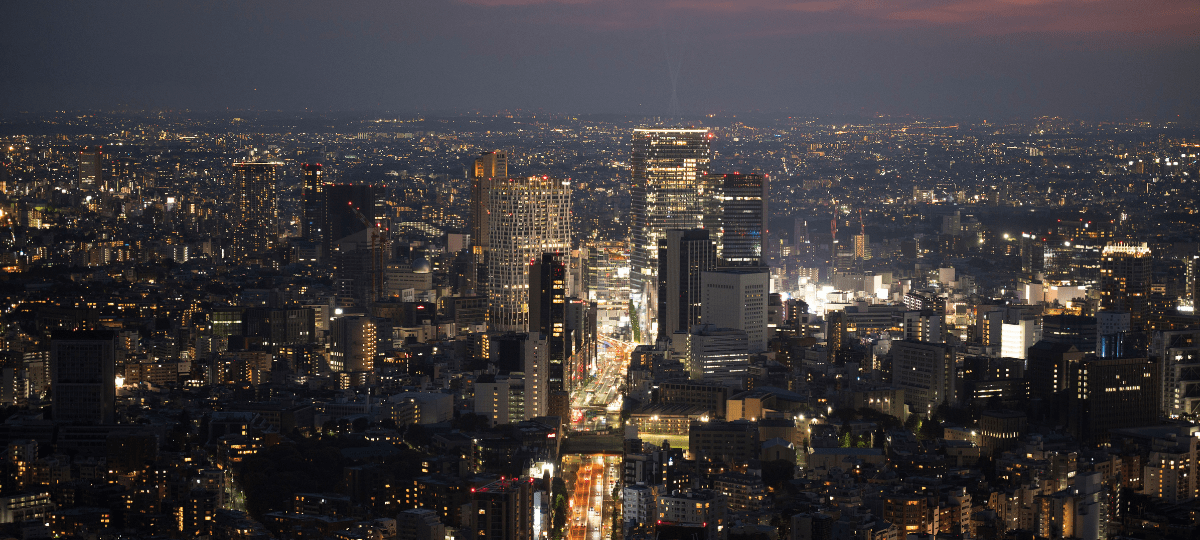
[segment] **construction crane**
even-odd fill
[[[370,300],[374,302],[380,298],[383,287],[383,273],[384,259],[383,252],[389,244],[387,231],[378,226],[378,224],[370,220],[352,203],[348,203],[354,215],[369,231],[371,255],[371,292]]]

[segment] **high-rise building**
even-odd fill
[[[324,247],[327,253],[332,253],[334,243],[343,238],[359,232],[367,228],[355,215],[355,209],[368,219],[375,219],[377,213],[376,204],[377,190],[373,185],[343,184],[329,184],[324,186],[324,197],[326,206],[324,214]]]
[[[716,244],[711,240],[710,229],[692,229],[688,230],[668,230],[664,238],[660,240],[659,255],[658,338],[666,338],[677,332],[686,332],[693,326],[702,322],[702,307],[703,293],[702,280],[703,272],[716,268]]]
[[[1164,414],[1173,417],[1192,416],[1200,412],[1200,330],[1181,330],[1156,333],[1151,343],[1150,352],[1162,366],[1162,406]]]
[[[766,351],[768,342],[767,319],[767,300],[769,293],[769,274],[766,268],[730,268],[703,272],[702,279],[703,290],[701,312],[702,323],[714,325],[718,327],[739,329],[746,332],[749,351],[753,353]]]
[[[1073,345],[1081,352],[1090,353],[1094,352],[1097,338],[1097,321],[1095,317],[1088,317],[1073,315],[1048,315],[1043,318],[1042,339],[1054,343],[1059,343]]]
[[[1137,332],[1142,331],[1146,316],[1147,299],[1150,291],[1151,273],[1151,252],[1146,243],[1111,242],[1104,247],[1101,254],[1100,284],[1101,308],[1114,311],[1129,311],[1132,331]]]
[[[475,160],[471,181],[470,219],[471,217],[470,233],[471,251],[474,268],[467,289],[481,295],[486,289],[488,278],[489,224],[491,213],[489,205],[491,187],[494,182],[508,178],[507,155],[501,151],[484,152]]]
[[[938,344],[906,340],[894,342],[891,349],[893,384],[905,390],[905,401],[914,413],[929,415],[944,402],[953,403],[955,399],[956,373],[954,349]]]
[[[1131,314],[1127,311],[1117,311],[1101,310],[1096,313],[1097,327],[1097,332],[1095,348],[1096,355],[1103,358],[1111,358],[1121,356],[1124,351],[1124,338],[1131,330]]]
[[[302,186],[302,201],[301,232],[304,241],[323,244],[323,234],[326,224],[325,207],[324,178],[321,164],[307,163],[301,165],[303,173]]]
[[[748,373],[749,363],[749,352],[746,332],[738,329],[724,328],[702,324],[694,327],[686,334],[674,334],[685,338],[686,361],[685,366],[692,379],[711,381],[740,386]]]
[[[69,423],[107,424],[114,421],[115,402],[116,334],[109,331],[77,331],[73,332],[56,332],[51,339],[51,387],[53,414],[56,422]]]
[[[471,538],[479,540],[532,540],[533,522],[534,513],[538,511],[534,505],[534,484],[527,478],[514,477],[504,480],[500,480],[478,488],[471,488],[470,500],[464,510],[463,527]]]
[[[1041,339],[1041,329],[1033,319],[1022,319],[1014,321],[1005,321],[1001,327],[1001,357],[1008,358],[1026,359],[1028,355],[1028,349]]]
[[[489,193],[492,180],[507,178],[507,155],[501,151],[484,152],[475,160],[472,181],[471,216],[472,220],[471,229],[471,241],[473,245],[486,250],[488,238],[489,198]]]
[[[758,173],[750,174],[733,173],[729,174],[709,174],[704,176],[702,182],[704,209],[703,223],[705,228],[711,230],[718,246],[718,256],[722,266],[745,266],[756,267],[764,265],[764,251],[767,228],[767,176]]]
[[[529,268],[529,331],[541,333],[548,340],[549,376],[550,391],[564,390],[564,367],[567,357],[572,353],[573,343],[568,332],[567,273],[562,254],[544,253]]]
[[[567,253],[570,248],[570,192],[569,181],[536,176],[523,178],[509,178],[494,182],[489,192],[488,286],[490,325],[496,331],[527,331],[529,322],[529,269],[532,262],[546,253]]]
[[[658,280],[658,247],[667,230],[700,228],[703,224],[703,209],[701,177],[706,173],[711,159],[710,144],[711,134],[705,129],[635,129],[633,135],[631,158],[631,220],[630,243],[631,271],[630,275],[631,299],[636,310],[638,328],[634,328],[635,338],[645,341],[656,337]]]
[[[276,167],[279,163],[265,162],[234,163],[234,190],[235,214],[233,251],[236,259],[242,260],[265,253],[273,244],[277,236],[277,184]]]
[[[102,167],[103,159],[101,147],[86,147],[80,152],[78,161],[79,169],[79,183],[81,187],[88,188],[95,188],[100,186],[102,182]]]
[[[1154,425],[1159,422],[1161,400],[1158,365],[1149,358],[1109,358],[1087,357],[1075,365],[1075,371],[1071,373],[1071,388],[1069,392],[1068,430],[1071,435],[1086,443],[1100,443],[1108,440],[1110,430]]]
[[[330,369],[335,372],[372,372],[374,368],[374,361],[377,350],[377,338],[375,322],[369,317],[363,316],[346,316],[337,318],[332,325],[330,348]]]
[[[546,415],[549,409],[549,396],[550,392],[548,343],[545,336],[537,332],[511,333],[494,337],[489,340],[489,359],[494,363],[499,374],[495,382],[507,384],[506,390],[511,398],[516,398],[519,392],[519,399],[509,399],[509,405],[511,417],[523,420]]]

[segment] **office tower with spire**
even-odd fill
[[[302,198],[301,235],[305,241],[319,244],[323,244],[323,234],[325,223],[325,196],[324,189],[325,183],[321,164],[311,163],[304,163],[302,167]]]
[[[267,162],[245,162],[234,164],[234,199],[235,205],[233,249],[235,259],[244,260],[265,254],[273,244],[277,236],[277,183],[276,168],[279,163]]]
[[[1104,247],[1101,253],[1100,280],[1101,309],[1108,311],[1124,311],[1130,314],[1131,331],[1138,332],[1144,329],[1151,278],[1151,252],[1146,243],[1112,242]]]
[[[718,245],[718,256],[721,266],[756,267],[765,265],[764,256],[767,216],[767,176],[757,173],[749,174],[733,173],[729,174],[709,174],[704,176],[702,184],[704,200],[704,228],[711,230]]]
[[[529,266],[546,253],[568,253],[570,249],[570,181],[541,176],[522,178],[507,178],[493,182],[488,191],[489,220],[487,262],[489,310],[489,326],[496,331],[527,331],[529,324]]]
[[[702,322],[702,277],[704,272],[714,269],[717,263],[717,246],[712,240],[709,228],[686,230],[668,230],[664,239],[660,240],[659,257],[659,303],[658,338],[670,338],[673,333],[687,332],[694,326]]]
[[[701,177],[707,173],[711,157],[710,143],[711,135],[707,129],[634,129],[630,162],[631,170],[630,292],[639,327],[634,329],[636,336],[645,342],[657,335],[658,283],[658,245],[670,229],[688,230],[703,227],[704,204]]]

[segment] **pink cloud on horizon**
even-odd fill
[[[1145,35],[1158,41],[1200,37],[1200,2],[1193,0],[794,0],[457,0],[463,4],[492,9],[520,9],[529,17],[550,16],[559,22],[600,29],[637,29],[674,16],[769,17],[775,27],[766,31],[774,34],[801,33],[855,29],[923,28],[958,29],[981,35],[998,35],[1016,33]],[[805,21],[808,16],[820,17],[819,21]]]

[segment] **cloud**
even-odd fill
[[[534,20],[548,16],[557,22],[599,29],[625,29],[653,26],[655,22],[680,17],[696,17],[738,28],[745,22],[760,21],[766,32],[799,34],[849,30],[936,27],[983,35],[1034,32],[1053,34],[1099,34],[1140,35],[1157,40],[1194,39],[1200,35],[1200,13],[1195,0],[790,0],[457,0],[462,4],[501,10],[520,10],[519,15]]]

